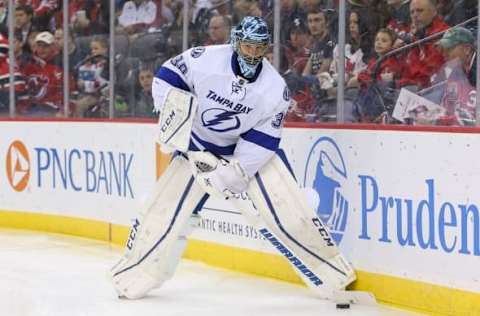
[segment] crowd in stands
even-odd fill
[[[464,24],[434,38],[428,37],[465,21],[477,15],[477,0],[348,0],[346,17],[345,76],[339,79],[338,14],[338,0],[281,0],[280,61],[279,71],[285,79],[292,93],[294,101],[287,117],[290,121],[313,122],[335,121],[337,114],[337,87],[340,79],[345,83],[345,120],[350,122],[467,125],[475,125],[476,48],[476,21]],[[109,60],[114,59],[115,96],[114,109],[116,117],[154,117],[150,85],[155,72],[164,60],[182,51],[183,0],[115,0],[115,43],[109,43],[110,0],[70,0],[68,8],[68,40],[64,44],[63,15],[63,2],[59,0],[15,0],[15,62],[16,114],[22,116],[52,116],[103,117],[108,115],[110,76]],[[273,27],[273,0],[192,0],[189,12],[189,47],[228,43],[231,26],[247,15],[261,16]],[[9,105],[7,0],[0,0],[0,112],[8,114]],[[393,115],[403,88],[439,105],[443,110],[436,109],[436,115],[422,115],[421,111],[409,108],[410,117]],[[68,53],[69,87],[70,96],[68,107],[63,104],[64,75],[63,56],[65,46]],[[453,94],[456,94],[456,105],[452,106]],[[272,61],[273,50],[266,56]],[[389,54],[393,50],[401,50],[395,54]]]
[[[339,80],[343,80],[345,88],[344,107],[344,120],[349,122],[446,125],[475,125],[476,81],[476,20],[472,19],[477,13],[477,3],[473,1],[425,0],[389,0],[385,1],[365,0],[349,0],[347,4],[345,60],[345,78],[338,78],[339,49],[337,45],[338,1],[292,1],[282,1],[282,17],[295,17],[286,32],[284,47],[289,65],[285,75],[295,101],[288,115],[288,121],[319,122],[337,121],[337,87]],[[395,114],[403,88],[419,96],[408,104],[408,111],[412,111],[411,116]],[[428,110],[433,113],[419,118],[412,110],[428,100],[439,106]],[[447,106],[448,100],[452,100],[449,91],[456,91],[456,106]],[[450,28],[462,23],[460,27]],[[302,44],[298,46],[299,38]]]

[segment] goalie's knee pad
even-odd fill
[[[149,290],[159,286],[172,276],[186,245],[186,238],[198,223],[199,216],[191,213],[201,204],[206,201],[203,190],[195,183],[184,157],[175,158],[160,180],[143,215],[132,228],[125,255],[111,270],[112,281],[119,296],[134,299],[145,296]]]

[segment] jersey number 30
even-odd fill
[[[185,76],[188,70],[187,67],[185,63],[182,55],[180,55],[172,59],[171,60],[171,64],[181,71],[180,72]]]

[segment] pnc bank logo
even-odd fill
[[[6,163],[6,171],[8,180],[11,186],[14,190],[18,192],[22,192],[27,187],[30,177],[30,173],[31,167],[29,154],[27,149],[25,145],[19,140],[15,140],[9,147],[7,152]]]
[[[303,183],[304,188],[309,188],[312,193],[316,196],[316,211],[318,216],[329,229],[332,236],[337,244],[341,242],[346,227],[349,210],[349,201],[344,197],[345,187],[347,179],[347,172],[343,156],[337,144],[329,137],[320,137],[314,144],[311,149],[307,159]]]

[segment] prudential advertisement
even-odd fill
[[[354,264],[356,269],[418,280],[430,283],[477,292],[480,291],[480,193],[478,183],[480,176],[480,165],[477,160],[480,153],[480,140],[473,134],[423,133],[406,133],[387,131],[343,130],[309,130],[307,140],[301,144],[297,140],[305,134],[306,129],[289,129],[282,143],[293,166],[298,182],[305,187],[316,207],[317,213],[330,228],[336,241]]]

